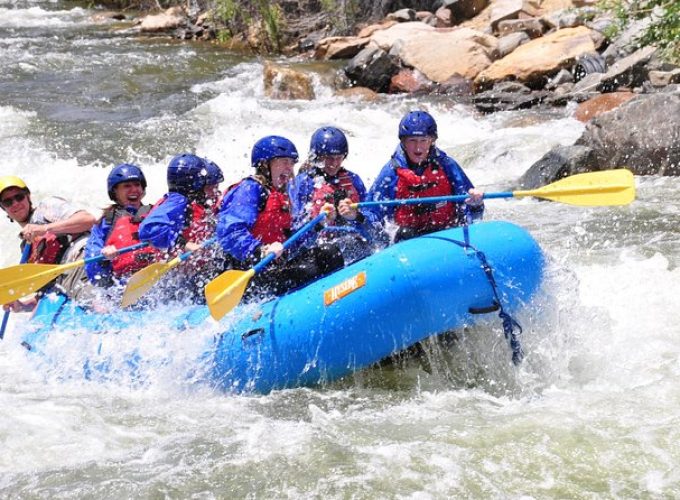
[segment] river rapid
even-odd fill
[[[0,346],[0,498],[671,498],[680,496],[680,199],[675,178],[637,177],[638,198],[631,206],[583,208],[528,199],[488,200],[486,218],[511,221],[527,228],[541,244],[549,261],[544,287],[534,303],[517,317],[524,327],[525,363],[514,369],[497,320],[458,331],[456,342],[426,342],[424,354],[366,370],[343,381],[317,388],[279,391],[265,396],[226,396],[181,375],[191,370],[195,346],[215,331],[192,331],[170,336],[162,324],[139,325],[134,337],[144,339],[148,357],[174,358],[149,370],[143,383],[87,382],[72,374],[80,369],[78,353],[65,353],[60,367],[41,368],[19,343],[28,319],[16,313]],[[90,10],[65,2],[0,0],[0,175],[19,175],[29,184],[34,199],[57,194],[96,210],[107,206],[105,179],[110,166],[125,161],[141,164],[149,181],[146,202],[154,202],[165,190],[165,166],[172,155],[187,150],[214,160],[226,173],[224,188],[249,173],[249,150],[256,139],[269,134],[287,135],[305,155],[312,131],[329,123],[346,130],[351,148],[345,166],[359,173],[369,186],[395,147],[398,120],[408,110],[425,106],[439,122],[439,146],[457,158],[475,184],[488,191],[511,191],[524,171],[554,145],[572,143],[584,129],[572,116],[574,108],[481,115],[446,98],[389,96],[372,103],[335,97],[320,72],[314,101],[272,101],[263,96],[262,61],[229,54],[213,46],[138,37],[116,24],[93,24]],[[2,218],[0,264],[3,268],[19,261],[17,226]]]

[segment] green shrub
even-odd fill
[[[616,21],[612,30],[605,34],[612,38],[632,21],[645,18],[651,18],[652,22],[639,39],[641,46],[652,45],[659,47],[661,57],[675,64],[680,64],[680,2],[676,0],[602,0],[599,5],[602,9],[613,13]]]

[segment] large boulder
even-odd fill
[[[626,167],[639,175],[680,175],[680,125],[678,121],[680,114],[680,92],[669,91],[650,94],[642,94],[628,101],[612,111],[600,115],[591,120],[575,145],[582,145],[590,148],[595,152],[598,169]]]
[[[377,32],[372,35],[372,40],[384,50],[389,52],[393,47],[398,46],[398,56],[404,64],[418,70],[434,82],[441,83],[456,75],[473,80],[481,71],[490,65],[497,52],[497,38],[468,28],[439,29],[420,23],[397,24],[389,29]]]
[[[561,69],[570,67],[578,57],[584,54],[595,52],[603,40],[600,34],[583,26],[574,28],[566,28],[536,39],[522,45],[503,58],[494,62],[476,76],[475,85],[479,88],[488,88],[496,82],[506,80],[517,80],[532,86],[542,87],[548,77],[555,74]]]

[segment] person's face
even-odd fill
[[[340,169],[343,161],[346,156],[338,154],[336,155],[327,155],[320,157],[320,161],[321,161],[323,165],[323,169],[325,173],[331,176],[335,176]]]
[[[270,161],[270,169],[272,185],[275,189],[280,190],[293,178],[294,172],[294,160],[290,158],[275,158]]]
[[[144,189],[139,181],[126,181],[116,185],[114,188],[114,196],[118,204],[125,207],[133,207],[137,209],[141,206],[143,197],[145,192]]]
[[[424,162],[427,158],[431,147],[434,143],[435,139],[430,136],[416,136],[414,137],[406,137],[402,139],[402,144],[408,159],[411,163],[420,164]]]
[[[11,187],[4,190],[0,195],[0,205],[12,220],[20,224],[28,222],[30,215],[30,195],[24,190],[17,187]]]

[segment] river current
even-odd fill
[[[637,177],[638,199],[629,206],[583,208],[528,199],[488,200],[486,218],[511,221],[527,228],[541,244],[549,262],[544,286],[534,304],[517,316],[524,327],[525,363],[514,369],[497,320],[464,329],[454,343],[427,342],[424,355],[369,369],[339,382],[317,388],[280,391],[264,396],[228,396],[187,380],[196,344],[214,331],[191,331],[177,338],[158,325],[139,325],[134,338],[143,338],[149,358],[174,359],[149,371],[144,383],[92,383],[71,375],[80,367],[77,353],[65,353],[60,367],[41,368],[19,343],[29,320],[16,313],[0,346],[0,498],[671,498],[680,496],[680,199],[675,178]],[[29,184],[34,199],[57,194],[96,210],[107,205],[105,178],[112,164],[134,161],[143,167],[149,181],[146,202],[154,202],[165,190],[165,166],[172,155],[188,150],[216,161],[226,173],[224,188],[249,173],[249,152],[254,141],[267,134],[287,135],[304,155],[312,131],[330,123],[347,131],[351,150],[345,164],[370,184],[397,144],[397,121],[409,109],[425,106],[439,122],[439,145],[459,160],[474,183],[487,191],[512,191],[523,172],[554,145],[573,143],[585,126],[573,118],[574,107],[481,115],[446,98],[386,96],[373,103],[337,97],[325,82],[332,68],[319,70],[313,101],[275,101],[263,96],[262,60],[233,55],[211,45],[175,42],[165,38],[139,38],[122,24],[92,22],[92,10],[66,2],[0,0],[0,175],[19,175]],[[4,218],[0,225],[0,266],[6,267],[19,261],[17,227]]]

